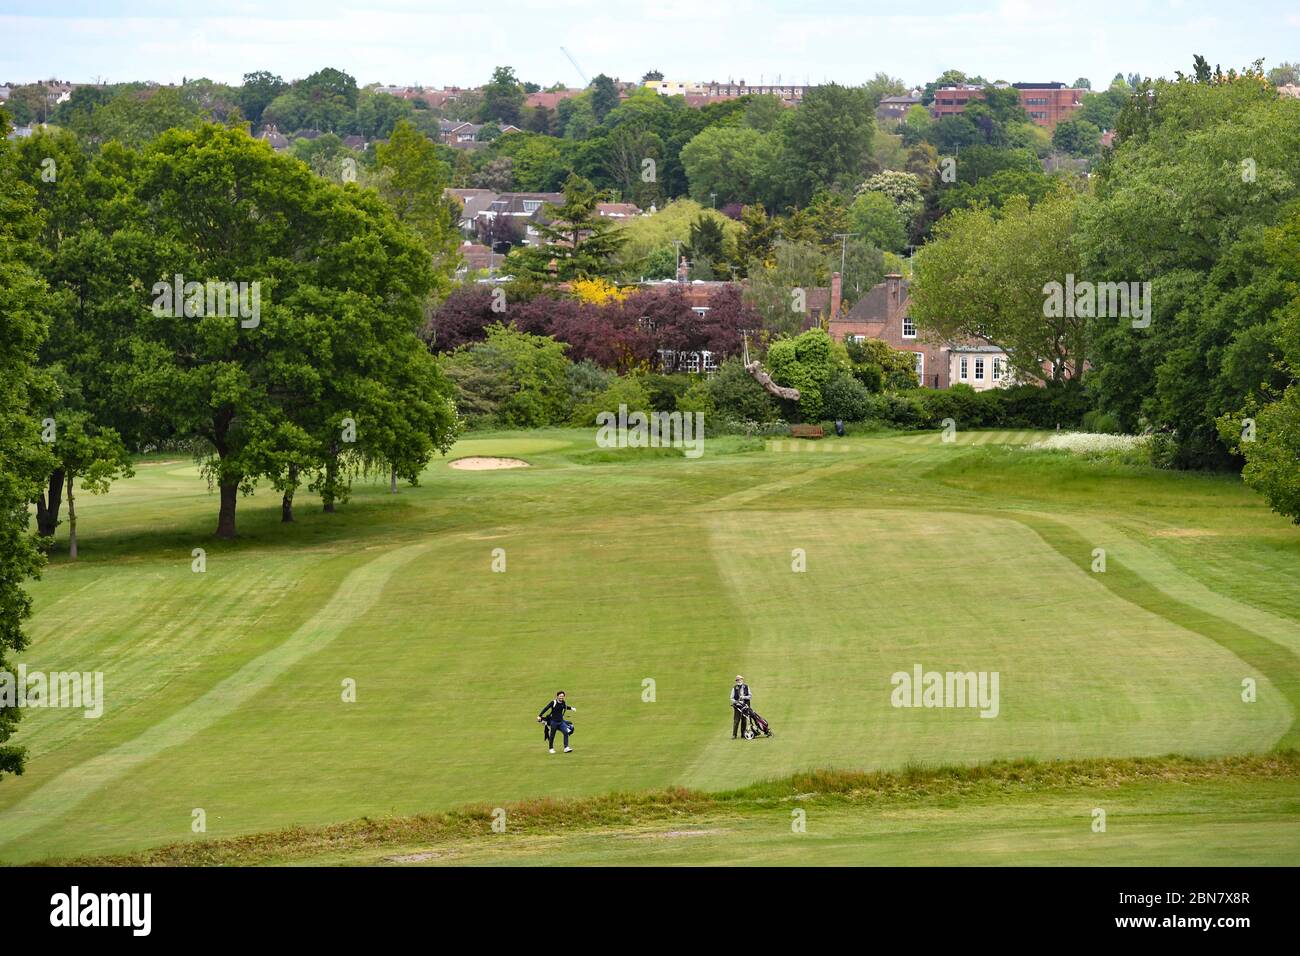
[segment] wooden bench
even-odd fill
[[[801,424],[799,425],[791,425],[790,430],[791,436],[795,438],[820,439],[824,437],[824,433],[823,428],[819,425],[811,425]]]

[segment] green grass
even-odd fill
[[[879,435],[796,444],[735,437],[710,439],[703,458],[600,451],[588,430],[475,436],[432,465],[419,486],[389,496],[385,482],[361,484],[333,516],[302,492],[295,525],[280,525],[278,497],[266,491],[240,502],[238,542],[213,540],[217,504],[191,462],[154,456],[104,498],[78,498],[81,561],[58,558],[35,585],[29,669],[104,671],[107,709],[98,721],[70,711],[28,710],[15,741],[29,748],[28,774],[0,782],[0,861],[129,852],[191,839],[192,810],[205,810],[208,839],[545,798],[569,799],[678,786],[719,792],[817,767],[869,771],[996,760],[1240,754],[1296,745],[1300,681],[1300,534],[1231,477],[1175,474],[1023,451],[1033,432]],[[998,671],[1001,715],[891,707],[890,675],[920,662],[927,670]],[[830,839],[754,844],[774,861],[844,862],[859,837],[944,844],[923,818],[892,835],[845,807]],[[725,696],[735,672],[745,673],[778,737],[733,745]],[[575,754],[547,756],[533,715],[559,686],[577,706]],[[456,472],[445,461],[470,455],[520,456],[534,467],[500,472]],[[710,836],[673,841],[673,860],[709,862]],[[1204,782],[1196,805],[1232,816],[1234,796]],[[1192,831],[1174,857],[1183,862],[1218,859]],[[1024,836],[1023,862],[1051,861],[1051,847]],[[1017,830],[985,859],[1016,860]],[[1036,818],[1066,827],[1051,797]],[[207,549],[207,573],[190,572],[194,547]],[[1089,570],[1097,547],[1107,549],[1106,574]],[[507,573],[491,572],[494,548],[505,549]],[[979,845],[979,814],[972,808],[966,836]],[[1258,700],[1241,701],[1244,678],[1257,681]],[[793,548],[806,554],[807,572],[791,572]],[[341,702],[343,681],[356,681],[357,702]],[[1157,794],[1135,783],[1134,808]],[[645,680],[654,680],[655,702],[642,701]],[[1278,854],[1295,845],[1261,838]]]
[[[68,861],[112,866],[207,865],[999,865],[1003,864],[1156,865],[1196,860],[1213,865],[1293,864],[1300,853],[1300,829],[1293,824],[1300,807],[1300,753],[1289,751],[1272,756],[1202,760],[1174,757],[1062,762],[1001,762],[973,767],[909,768],[897,773],[821,772],[768,781],[721,794],[680,789],[470,808],[413,817],[366,819],[316,828],[297,828],[218,841],[194,839],[135,854]]]

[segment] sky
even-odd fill
[[[920,85],[952,67],[990,80],[1071,82],[1082,76],[1103,88],[1117,72],[1170,77],[1177,68],[1189,73],[1193,53],[1203,53],[1211,63],[1241,67],[1263,56],[1267,66],[1300,59],[1300,5],[1278,0],[1003,0],[996,2],[941,0],[645,0],[491,0],[483,3],[457,2],[293,0],[259,3],[236,0],[0,0],[0,83],[55,78],[77,82],[147,80],[170,84],[198,76],[236,84],[245,73],[263,69],[294,80],[328,65],[348,72],[362,84],[476,86],[487,81],[495,65],[512,65],[523,80],[583,86],[581,75],[560,50],[565,47],[588,78],[600,73],[631,81],[656,68],[669,79],[861,83],[880,71]]]

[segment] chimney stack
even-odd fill
[[[834,272],[831,278],[829,313],[830,320],[833,321],[839,317],[842,299],[842,278],[840,272]]]
[[[677,277],[680,284],[687,284],[689,277],[689,269],[687,257],[682,256],[679,261]]]
[[[897,273],[892,273],[885,276],[890,305],[896,305],[900,302],[902,275]]]

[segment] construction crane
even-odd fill
[[[572,55],[562,45],[560,48],[562,52],[574,67],[577,72],[583,80],[584,86],[591,85],[588,78]]]

